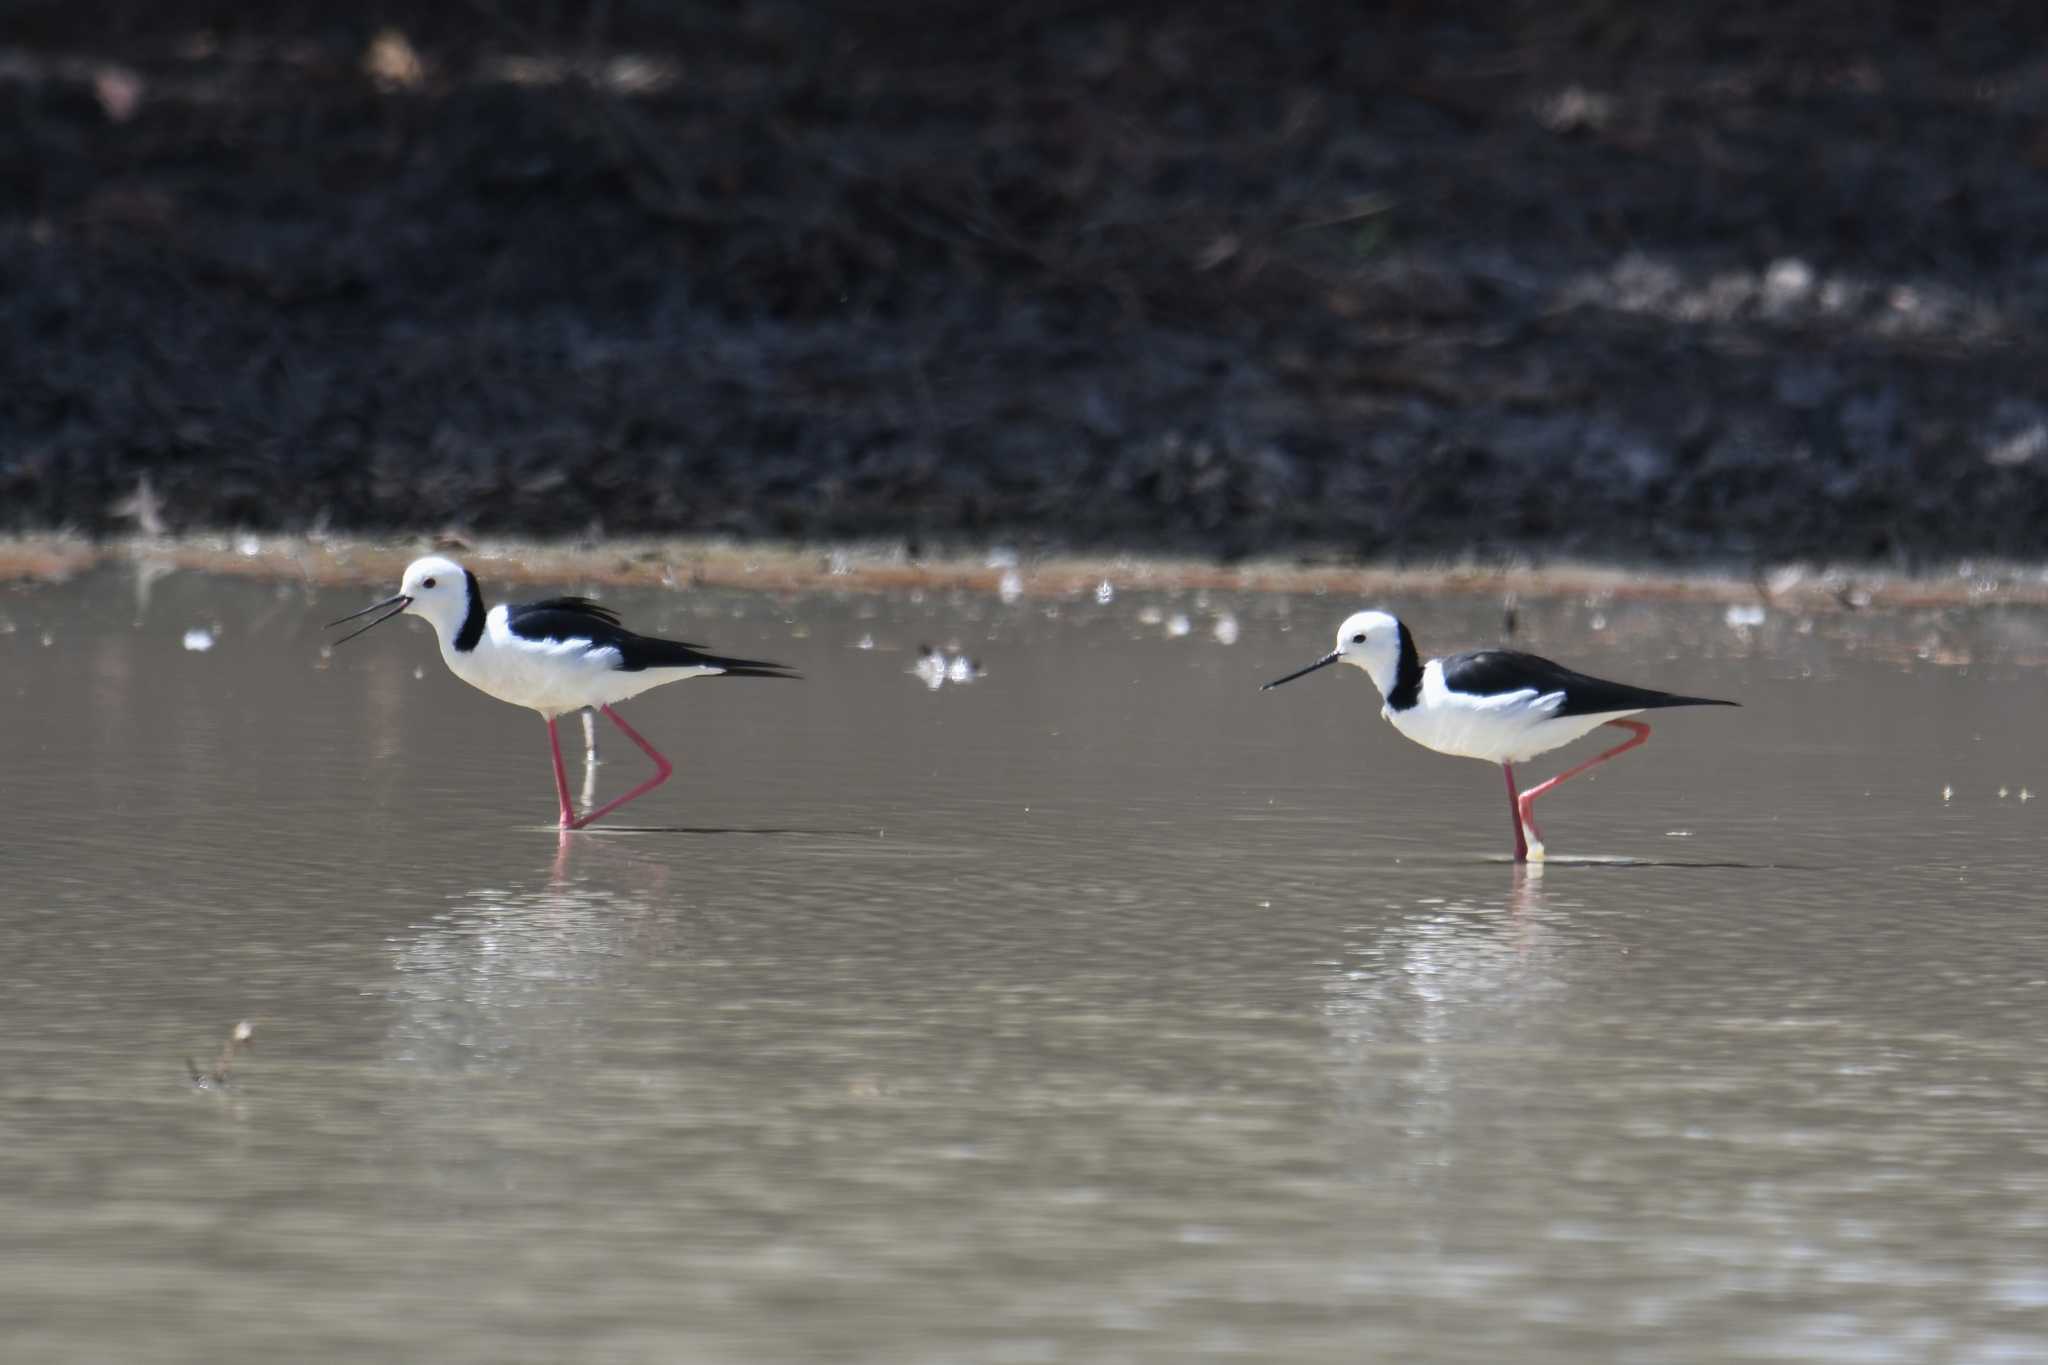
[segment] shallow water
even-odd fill
[[[680,770],[611,829],[558,839],[541,722],[449,678],[419,623],[390,625],[324,659],[318,623],[376,597],[178,573],[147,584],[110,569],[58,587],[0,589],[13,825],[0,859],[0,1357],[48,1362],[153,1361],[2033,1361],[2048,1357],[2048,938],[2036,853],[2048,808],[2047,615],[2001,609],[1731,623],[1718,605],[1525,602],[1517,642],[1597,672],[1744,702],[1661,717],[1650,745],[1545,800],[1551,866],[1514,869],[1497,772],[1414,749],[1383,724],[1365,678],[1333,669],[1263,696],[1257,686],[1320,655],[1349,600],[1119,595],[1109,602],[615,594],[633,623],[800,666],[806,682],[697,681],[639,698],[625,712]],[[1494,642],[1496,602],[1403,602],[1426,650]],[[931,689],[910,670],[920,641],[965,648],[986,676]],[[238,1018],[257,1028],[225,1091],[188,1084]],[[638,754],[607,734],[599,783],[619,791],[643,772]]]

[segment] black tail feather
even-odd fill
[[[725,670],[717,676],[730,677],[801,679],[802,675],[787,666],[763,661],[721,658],[713,656],[704,659],[704,663]]]
[[[650,637],[634,636],[626,653],[626,668],[633,670],[644,668],[716,668],[724,671],[716,676],[785,678],[798,676],[788,666],[768,661],[711,654],[689,644]]]

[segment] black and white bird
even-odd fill
[[[1590,677],[1534,655],[1513,650],[1484,650],[1423,661],[1405,624],[1386,612],[1367,610],[1351,614],[1339,628],[1335,650],[1310,665],[1264,686],[1266,691],[1332,664],[1345,663],[1364,669],[1383,697],[1383,715],[1401,734],[1436,752],[1499,763],[1505,772],[1514,826],[1516,862],[1544,858],[1544,846],[1530,810],[1535,800],[1563,782],[1648,740],[1650,726],[1628,718],[1646,710],[1699,705],[1735,705],[1739,703],[1674,694]],[[1518,792],[1514,765],[1579,739],[1605,724],[1632,732],[1628,740],[1527,790]]]
[[[612,705],[667,683],[708,676],[786,678],[798,676],[782,664],[704,654],[697,645],[643,636],[624,628],[610,609],[582,597],[563,597],[487,608],[476,576],[451,559],[430,555],[408,565],[397,594],[329,624],[333,627],[380,610],[385,613],[334,643],[341,644],[396,616],[411,613],[425,618],[437,635],[443,658],[455,676],[495,698],[540,712],[547,723],[563,829],[580,829],[661,785],[674,771],[670,762],[612,709]],[[591,813],[578,817],[572,807],[557,730],[559,716],[595,706],[655,763],[655,776]]]

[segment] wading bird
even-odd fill
[[[458,678],[502,701],[536,710],[546,719],[563,829],[580,829],[665,783],[674,769],[667,759],[613,710],[612,705],[669,682],[709,676],[788,678],[798,676],[781,664],[702,653],[696,645],[643,636],[624,628],[611,610],[585,598],[565,597],[487,608],[476,576],[451,559],[431,555],[409,564],[396,595],[330,623],[330,628],[381,610],[385,613],[335,642],[337,646],[402,613],[422,616],[436,632],[444,661]],[[557,718],[585,707],[596,707],[653,761],[657,771],[651,779],[585,816],[574,815],[558,738]]]
[[[1343,663],[1365,670],[1383,697],[1383,715],[1402,735],[1436,752],[1500,763],[1505,774],[1514,825],[1516,862],[1544,859],[1544,845],[1531,813],[1534,801],[1562,783],[1648,740],[1650,726],[1627,718],[1646,710],[1699,705],[1734,705],[1738,703],[1668,693],[1589,677],[1532,654],[1509,650],[1484,650],[1422,661],[1409,630],[1396,617],[1381,611],[1362,611],[1347,617],[1339,629],[1335,649],[1320,660],[1262,687],[1266,691],[1329,665]],[[1630,739],[1531,788],[1518,792],[1514,765],[1569,743],[1606,724],[1632,732]]]

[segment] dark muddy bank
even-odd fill
[[[2048,542],[2048,400],[2039,391],[2048,259],[2048,10],[2012,2],[1938,18],[1918,4],[1275,5],[1179,15],[1170,7],[870,3],[574,6],[14,4],[1,38],[0,526],[400,529],[978,540],[1235,555],[1303,550],[1378,558],[1508,552],[1642,559],[2037,557]]]

